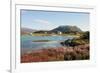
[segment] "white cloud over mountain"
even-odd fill
[[[40,19],[37,19],[33,20],[33,21],[38,24],[42,24],[45,25],[46,24],[47,25],[52,24],[47,20]]]

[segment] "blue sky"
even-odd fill
[[[21,27],[25,27],[34,29],[39,30],[50,30],[55,28],[59,26],[61,26],[65,25],[63,26],[67,25],[76,26],[83,30],[84,31],[90,30],[89,29],[89,13],[82,13],[68,12],[55,12],[45,11],[41,11],[27,10],[21,10]]]

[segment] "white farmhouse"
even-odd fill
[[[56,32],[61,35],[63,33],[60,31]]]

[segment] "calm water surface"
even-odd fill
[[[36,36],[26,35],[22,35],[21,38],[21,52],[23,53],[36,49],[44,48],[51,47],[61,47],[62,45],[61,46],[60,41],[63,41],[68,39],[72,39],[74,37],[72,36],[57,36],[59,35],[55,36]],[[34,41],[38,41],[39,40],[51,40],[48,42],[32,42]]]

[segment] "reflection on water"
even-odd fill
[[[60,41],[63,41],[68,39],[72,39],[74,37],[70,36],[32,36],[28,35],[25,35],[21,36],[21,50],[22,54],[24,52],[30,51],[36,49],[44,48],[49,47],[58,47],[62,46],[60,43]],[[32,42],[34,41],[38,41],[39,40],[51,40],[48,42]]]

